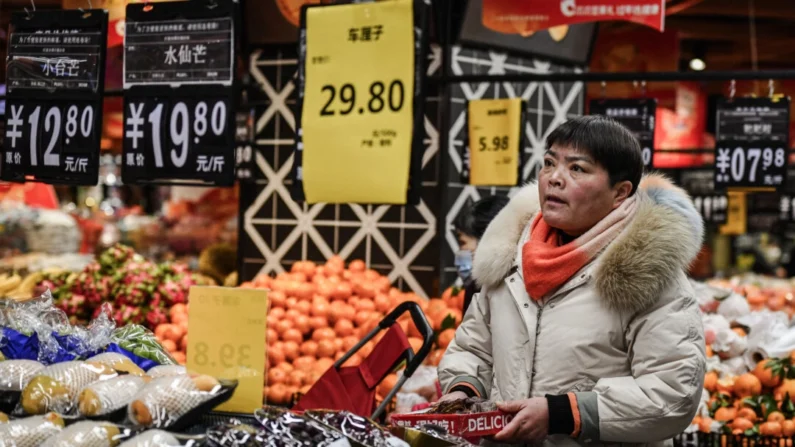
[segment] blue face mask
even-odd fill
[[[455,260],[455,264],[459,276],[463,281],[467,281],[471,277],[472,271],[472,252],[469,250],[460,250],[456,255]]]

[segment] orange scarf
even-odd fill
[[[530,237],[522,248],[522,268],[526,290],[532,299],[541,300],[564,284],[582,268],[590,262],[619,235],[631,221],[637,209],[637,197],[633,195],[586,232],[567,244],[563,244],[560,231],[549,226],[544,220],[541,211],[537,214],[530,228]]]

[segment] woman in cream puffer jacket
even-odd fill
[[[438,368],[444,392],[464,384],[482,397],[495,401],[511,401],[551,395],[572,395],[579,429],[577,435],[549,435],[544,444],[559,445],[633,443],[652,444],[665,441],[682,432],[693,418],[701,396],[705,366],[705,346],[699,310],[685,271],[699,251],[703,234],[703,224],[686,193],[662,177],[646,175],[638,190],[638,210],[626,228],[596,257],[547,298],[536,302],[528,296],[522,276],[522,250],[530,225],[539,208],[538,186],[525,186],[490,224],[475,254],[473,275],[481,287]]]

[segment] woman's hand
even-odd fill
[[[513,420],[498,433],[494,437],[495,441],[507,443],[517,443],[522,442],[526,443],[544,440],[547,436],[549,428],[549,412],[547,399],[543,398],[532,398],[530,399],[507,402],[497,404],[500,411],[507,413],[515,413]]]

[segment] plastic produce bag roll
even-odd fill
[[[62,418],[53,412],[45,415],[36,416],[15,420],[4,424],[0,424],[0,447],[38,447],[48,439],[60,433],[64,426],[64,422]]]
[[[84,388],[80,393],[78,397],[78,411],[80,415],[91,417],[106,415],[125,407],[132,401],[135,396],[147,383],[147,379],[141,377],[129,375],[124,375],[91,384]]]
[[[75,408],[75,403],[79,393],[86,385],[102,380],[106,380],[117,375],[112,369],[105,365],[85,362],[72,361],[49,366],[41,370],[27,385],[22,392],[21,402],[23,410],[28,414],[42,414],[52,410],[62,414],[71,414]]]
[[[109,423],[103,422],[81,421],[67,427],[56,435],[49,438],[41,447],[115,447],[120,443],[122,437],[127,437],[122,433],[129,431]]]

